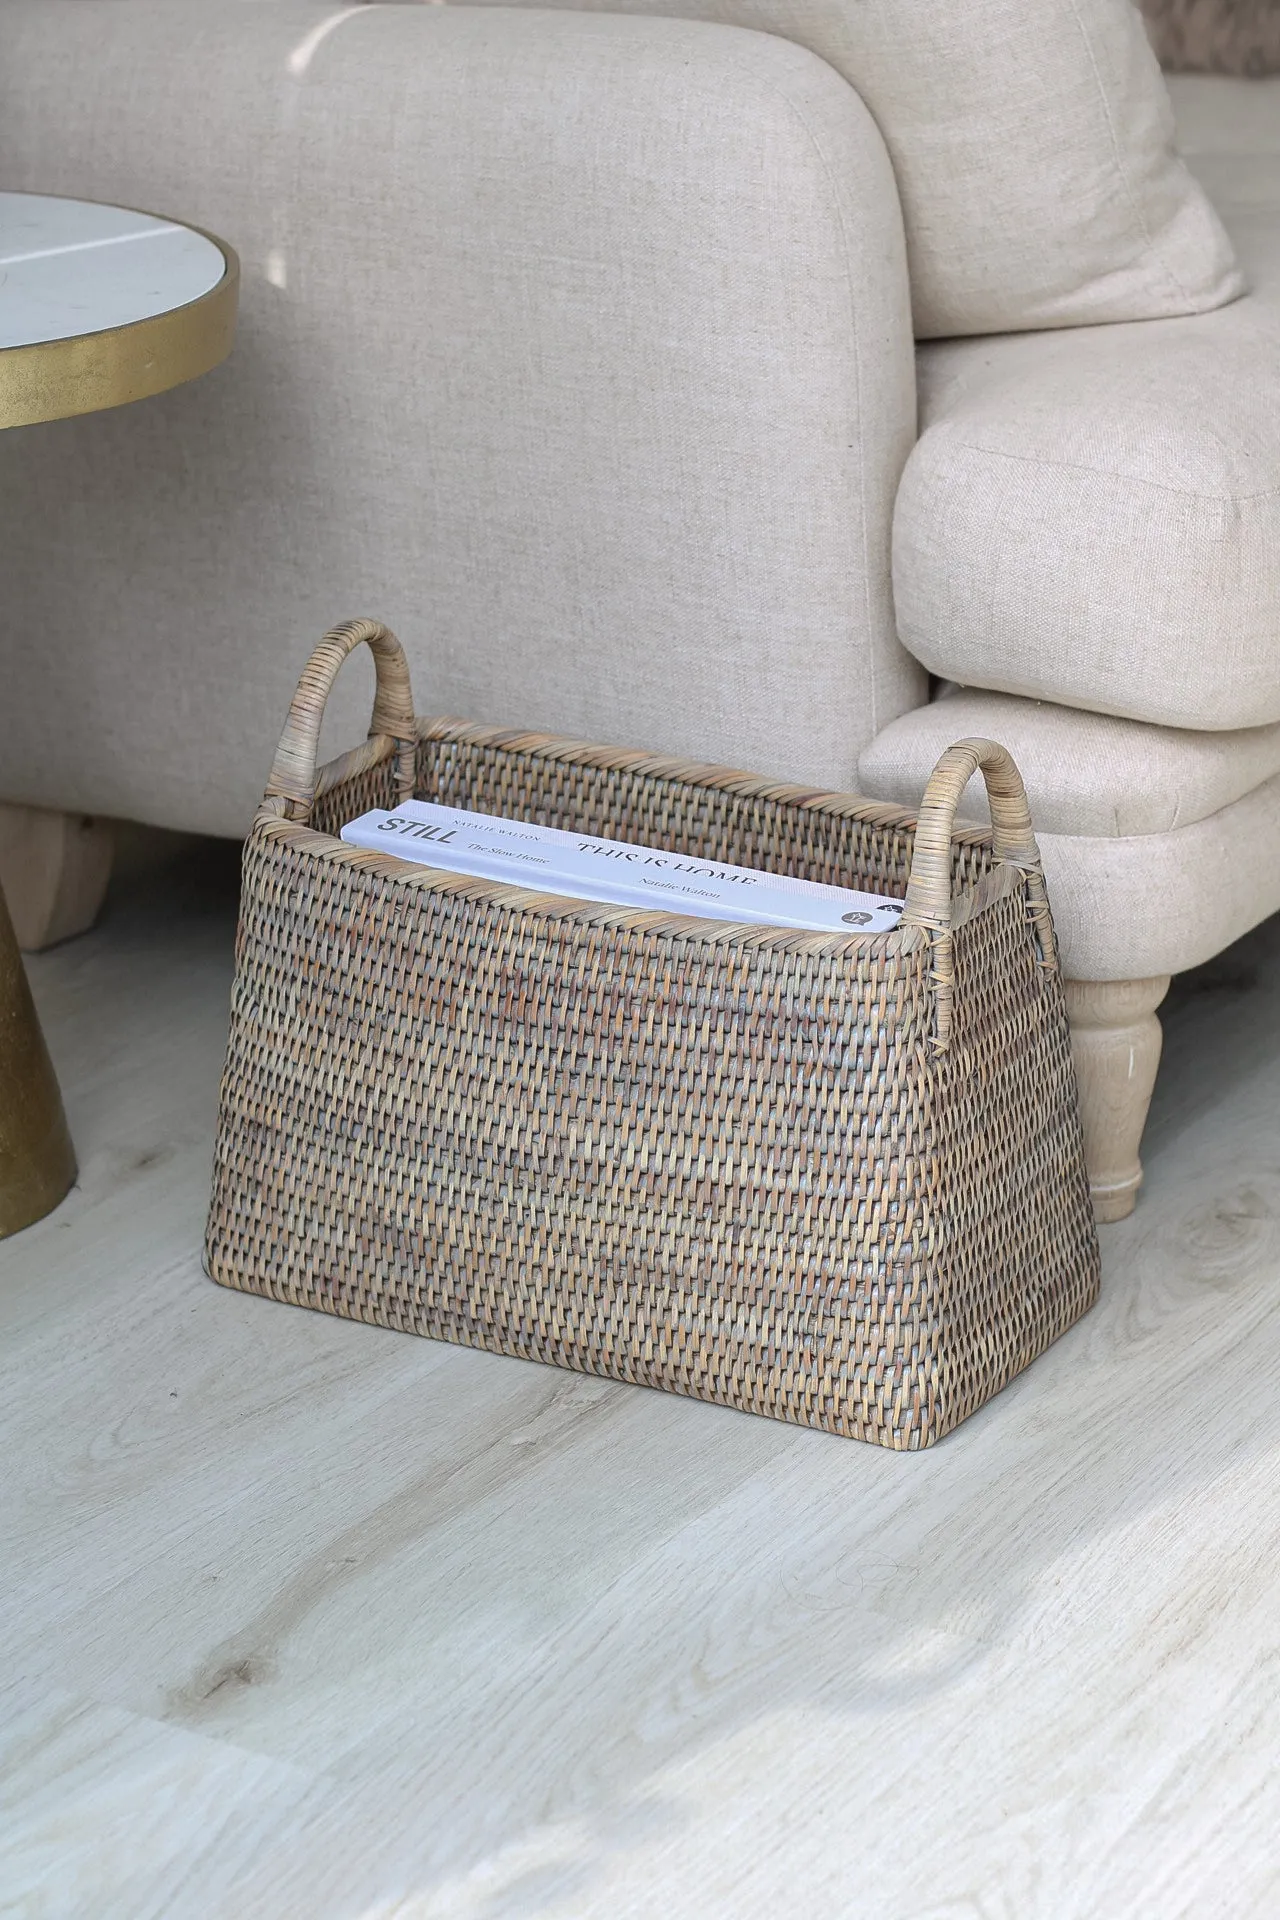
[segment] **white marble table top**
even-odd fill
[[[0,192],[0,349],[65,339],[128,325],[186,305],[213,289],[227,272],[227,259],[216,244],[187,226],[112,206],[42,195]]]

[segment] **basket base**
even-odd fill
[[[899,1425],[893,1422],[891,1403],[886,1405],[885,1417],[869,1419],[862,1407],[833,1408],[777,1396],[759,1405],[708,1380],[701,1383],[659,1376],[642,1362],[608,1367],[582,1350],[567,1349],[552,1353],[536,1351],[531,1344],[486,1337],[462,1325],[418,1325],[368,1299],[349,1304],[330,1297],[299,1298],[256,1283],[230,1270],[205,1247],[202,1264],[208,1277],[220,1286],[389,1331],[403,1333],[662,1392],[776,1420],[901,1452],[922,1452],[948,1436],[1006,1386],[1097,1303],[1099,1289],[1097,1273],[1075,1299],[1065,1304],[1062,1323],[1050,1329],[1044,1342],[969,1405],[953,1407],[949,1416],[937,1407],[930,1422],[916,1418]]]

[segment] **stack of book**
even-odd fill
[[[392,811],[372,810],[341,828],[341,839],[356,847],[390,853],[424,865],[564,897],[740,923],[837,933],[890,931],[899,923],[903,901],[646,847],[418,801],[406,801]]]

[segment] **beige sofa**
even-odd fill
[[[1176,80],[1181,141],[1231,231],[1250,289],[1241,300],[1184,316],[913,342],[921,311],[919,186],[848,79],[791,39],[704,21],[443,7],[332,8],[303,0],[5,0],[0,169],[6,187],[85,195],[174,212],[230,239],[244,264],[243,322],[233,360],[203,382],[128,410],[4,435],[5,615],[0,637],[0,867],[44,875],[28,938],[69,929],[94,887],[78,815],[125,817],[233,836],[250,822],[297,672],[319,631],[355,611],[386,619],[409,649],[420,707],[642,745],[912,802],[942,745],[976,731],[1009,743],[1031,790],[1068,974],[1096,1203],[1104,1218],[1132,1207],[1166,985],[1280,904],[1280,81]],[[369,692],[357,684],[336,696],[329,741],[346,746],[365,729]]]

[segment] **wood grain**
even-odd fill
[[[1123,982],[1064,981],[1091,1193],[1096,1219],[1106,1224],[1131,1215],[1143,1177],[1139,1149],[1160,1059],[1162,1033],[1155,1011],[1169,989],[1169,976]]]
[[[8,902],[19,947],[34,952],[84,932],[91,927],[101,907],[110,876],[114,839],[111,823],[79,815],[0,803],[0,884]]]
[[[932,1453],[906,1457],[682,1400],[322,1318],[213,1288],[197,1267],[234,923],[234,868],[213,850],[203,872],[134,878],[94,933],[31,964],[80,1155],[82,1184],[51,1218],[0,1247],[0,1502],[3,1506],[0,1912],[94,1920],[559,1920],[832,1914],[877,1920],[1161,1920],[1280,1912],[1280,1151],[1280,928],[1271,925],[1171,992],[1138,1212],[1106,1234],[1102,1304],[1016,1382]]]

